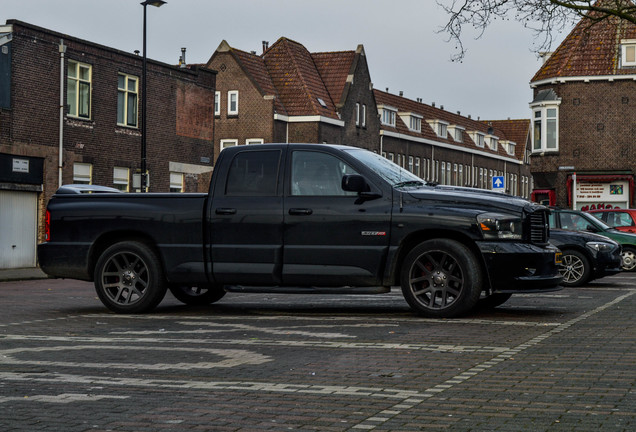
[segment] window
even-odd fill
[[[80,163],[74,163],[73,168],[73,182],[76,184],[92,184],[92,164]]]
[[[233,91],[228,91],[228,115],[238,115],[239,107],[239,92],[235,90]]]
[[[366,127],[366,123],[367,109],[366,104],[363,104],[362,107],[362,113],[361,124],[364,129]]]
[[[532,152],[558,151],[558,105],[548,105],[533,109],[532,148]]]
[[[395,160],[394,155],[395,154],[390,152],[388,155],[388,159],[392,162],[396,161]]]
[[[414,173],[414,158],[413,156],[409,156],[408,159],[408,170],[412,173]]]
[[[238,140],[236,139],[225,139],[220,141],[220,150],[222,151],[224,148],[238,145]]]
[[[249,150],[237,153],[231,163],[228,173],[225,192],[227,196],[275,196],[277,192],[280,155],[280,150]]]
[[[623,67],[636,66],[636,40],[621,40],[621,66]]]
[[[137,77],[125,74],[118,74],[118,88],[117,111],[117,124],[122,126],[137,127],[138,125],[138,117],[137,113],[138,109],[138,84],[139,80]]]
[[[91,94],[92,66],[71,60],[69,60],[67,70],[67,108],[69,116],[87,119],[91,119]]]
[[[492,135],[488,135],[487,137],[488,145],[489,149],[492,150],[497,151],[498,143],[498,137]]]
[[[348,174],[356,174],[355,170],[335,156],[320,152],[312,151],[294,151],[292,155],[291,190],[291,196],[357,196],[357,192],[346,191],[342,189],[342,176]]]
[[[382,124],[395,127],[396,123],[396,117],[397,111],[391,108],[386,107],[382,107]]]
[[[463,165],[461,164],[459,164],[458,168],[458,172],[457,185],[462,186],[464,186],[463,179]]]
[[[484,148],[485,144],[485,136],[483,133],[477,132],[473,132],[471,135],[477,147]]]
[[[360,126],[361,122],[361,108],[359,103],[356,103],[355,112],[355,124],[358,128]]]
[[[214,115],[216,116],[220,116],[220,91],[216,91],[215,93],[214,108]]]
[[[183,173],[171,172],[170,173],[170,192],[175,193],[185,192],[184,191],[184,177]]]
[[[443,162],[441,164],[441,184],[447,184],[445,183],[446,177],[446,164],[447,163]]]
[[[456,142],[464,142],[464,128],[460,126],[454,125],[450,126],[448,126],[448,131],[451,136],[454,140]]]
[[[419,177],[421,177],[421,169],[420,167],[421,161],[419,157],[418,157],[416,158],[415,159],[415,174]]]
[[[129,192],[129,168],[118,167],[114,167],[113,174],[113,186],[123,192]]]
[[[262,139],[255,138],[253,139],[247,139],[245,143],[246,145],[263,144],[264,142],[264,140]]]

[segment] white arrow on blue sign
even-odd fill
[[[493,190],[502,191],[505,189],[505,180],[504,176],[494,176],[492,179],[492,188]]]

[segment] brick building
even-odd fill
[[[527,150],[530,120],[511,120],[492,122],[480,122],[402,97],[373,89],[363,45],[359,45],[355,51],[311,53],[300,43],[282,37],[269,48],[265,42],[262,54],[250,53],[232,47],[223,40],[206,66],[218,71],[215,113],[215,147],[219,150],[229,145],[239,145],[263,142],[303,142],[348,144],[381,153],[429,181],[475,187],[490,188],[493,177],[504,176],[507,192],[528,197],[532,184],[528,164]]]
[[[60,184],[79,183],[99,184],[130,192],[138,189],[141,138],[139,108],[142,67],[142,57],[10,19],[0,30],[0,268],[35,265],[35,243],[43,240],[42,228],[45,204]],[[147,164],[149,175],[149,190],[158,192],[206,190],[213,162],[213,108],[216,74],[208,69],[180,68],[149,60],[147,71]]]
[[[531,81],[533,90],[532,113],[532,171],[535,181],[534,200],[569,208],[584,209],[611,207],[627,208],[634,205],[634,175],[636,168],[636,88],[636,25],[612,17],[592,24],[592,18],[583,18],[555,51],[549,55]]]
[[[346,143],[376,150],[379,122],[363,45],[359,45],[355,51],[311,53],[300,43],[282,37],[270,47],[265,41],[263,54],[250,53],[231,47],[226,41],[222,42],[207,63],[207,67],[218,71],[215,111],[215,146],[218,151],[227,146],[269,142],[285,142]]]

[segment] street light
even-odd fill
[[[161,0],[146,0],[140,3],[143,7],[143,55],[142,78],[142,119],[141,142],[141,172],[140,176],[141,192],[146,192],[147,178],[146,171],[147,173],[146,148],[146,80],[147,68],[146,45],[146,6],[149,5],[159,7],[168,2]]]

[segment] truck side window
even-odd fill
[[[278,179],[280,156],[280,151],[276,150],[261,150],[259,151],[244,151],[236,154],[230,165],[228,176],[226,183],[226,196],[275,196],[277,192]]]
[[[291,184],[291,195],[298,196],[355,196],[358,194],[353,192],[343,191],[341,184],[343,175],[348,174],[356,174],[355,170],[339,159],[329,154],[315,151],[294,151],[292,155]]]

